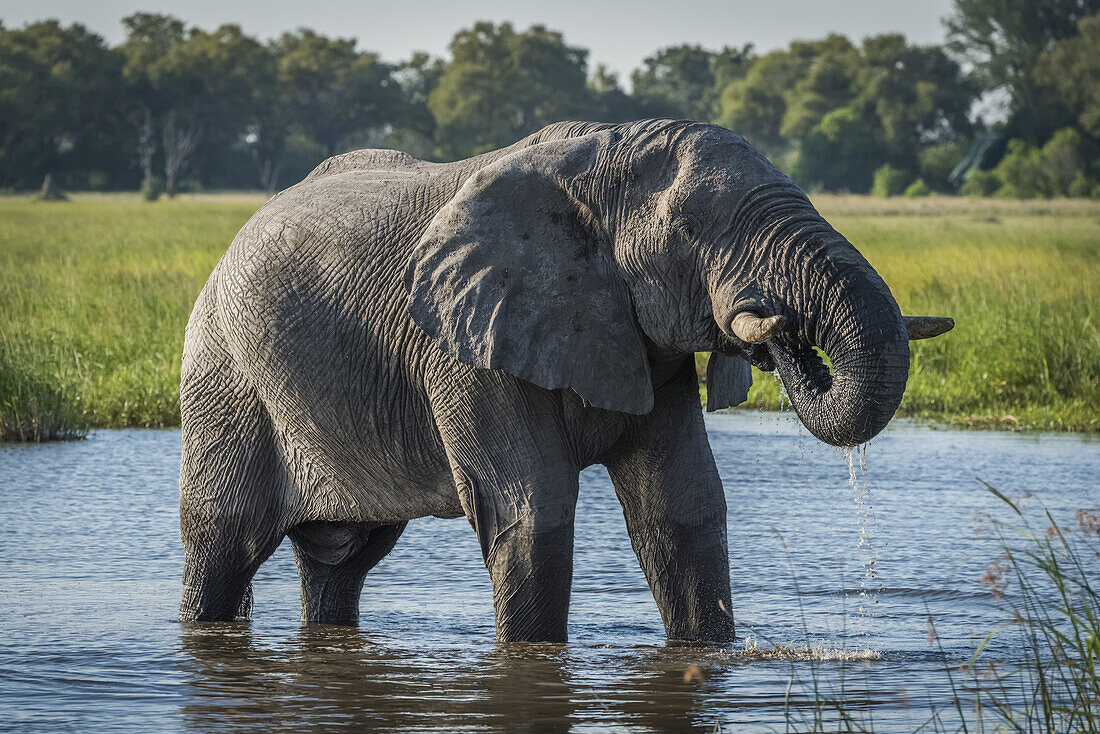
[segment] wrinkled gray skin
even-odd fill
[[[365,574],[392,549],[409,519],[466,516],[476,532],[493,585],[499,640],[564,641],[571,583],[574,514],[580,469],[596,463],[607,466],[623,508],[633,546],[672,640],[724,643],[733,639],[724,496],[699,409],[693,352],[714,351],[708,382],[710,410],[743,402],[749,383],[749,362],[779,372],[798,414],[813,434],[834,445],[866,442],[886,425],[903,395],[909,360],[906,325],[888,288],[858,252],[820,217],[799,189],[740,137],[721,127],[657,119],[622,125],[559,123],[502,150],[452,164],[427,163],[393,151],[358,151],[327,160],[302,182],[276,196],[243,227],[198,298],[186,334],[182,386],[181,529],[186,552],[181,620],[231,620],[251,606],[250,578],[286,535],[292,539],[302,582],[303,620],[355,625]],[[833,375],[810,350],[817,345],[832,358]]]

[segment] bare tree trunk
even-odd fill
[[[253,160],[256,166],[262,190],[266,192],[274,192],[277,188],[279,175],[282,167],[282,163],[275,163],[271,158],[263,158],[254,147],[251,152]]]
[[[142,104],[143,116],[143,121],[139,129],[139,134],[137,150],[143,177],[143,183],[150,181],[153,176],[152,162],[155,151],[154,129],[152,113],[148,106]]]
[[[165,164],[165,191],[170,198],[176,194],[176,179],[186,164],[188,159],[197,147],[201,136],[198,123],[191,123],[185,128],[177,128],[175,112],[170,111],[164,125],[163,137]]]

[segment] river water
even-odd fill
[[[394,550],[367,578],[360,630],[300,626],[297,575],[288,541],[256,575],[253,622],[233,625],[182,625],[176,620],[182,559],[176,503],[179,431],[97,431],[80,443],[0,447],[0,729],[153,730],[381,729],[407,731],[638,731],[783,730],[788,716],[797,730],[812,724],[812,687],[825,697],[843,697],[857,718],[883,731],[915,730],[936,710],[951,710],[951,688],[944,670],[969,657],[978,641],[1009,614],[978,580],[1000,549],[986,516],[1009,519],[1005,506],[982,487],[975,477],[1069,522],[1075,510],[1100,505],[1100,442],[1079,437],[954,431],[897,421],[849,464],[845,455],[812,439],[791,414],[736,413],[707,416],[708,430],[727,493],[736,644],[725,650],[666,646],[657,610],[634,558],[611,484],[601,466],[585,470],[581,480],[569,645],[500,646],[494,642],[490,584],[472,531],[464,520],[414,520]],[[743,651],[778,644],[804,649],[797,660],[771,659]],[[1014,644],[996,640],[987,654],[1013,660]],[[929,613],[939,640],[930,645]]]

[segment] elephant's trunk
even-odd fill
[[[835,446],[852,446],[868,441],[884,428],[900,404],[906,384],[909,364],[908,337],[898,308],[889,291],[879,278],[859,271],[842,276],[828,291],[812,296],[822,300],[818,318],[804,321],[797,333],[769,341],[768,346],[792,404],[803,423],[818,438]],[[812,347],[821,348],[832,362],[831,373]]]
[[[825,222],[800,192],[773,205],[758,201],[755,213],[758,250],[770,253],[771,276],[763,278],[764,303],[774,302],[784,318],[788,329],[765,341],[794,409],[806,427],[818,438],[835,446],[852,446],[868,441],[886,426],[903,398],[909,367],[909,350],[906,324],[888,287],[857,250]],[[822,349],[831,362],[831,372],[813,348]],[[759,316],[770,315],[765,306]],[[756,265],[768,271],[766,262]]]

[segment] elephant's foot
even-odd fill
[[[185,550],[185,561],[183,577],[183,590],[180,608],[180,621],[232,621],[250,616],[252,605],[252,578],[259,567],[279,545],[282,536],[271,534],[255,537],[242,537],[238,523],[224,523],[205,521],[191,522],[192,518],[185,515],[183,526]]]
[[[379,526],[350,523],[310,522],[291,529],[288,534],[292,539],[301,581],[302,622],[351,626],[358,625],[360,596],[366,575],[381,559],[391,551],[407,523]]]
[[[563,643],[567,641],[567,624],[572,575],[573,532],[571,522],[567,527],[559,528],[554,532],[535,534],[521,524],[503,537],[499,537],[487,563],[493,583],[497,638],[501,642],[552,642]]]

